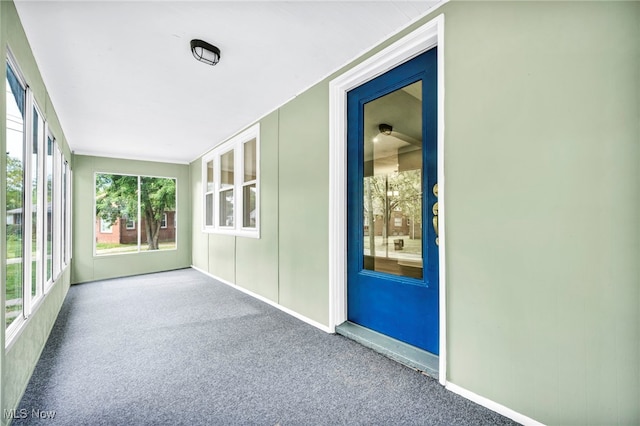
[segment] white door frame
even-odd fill
[[[437,46],[438,128],[437,132],[439,204],[439,322],[439,380],[441,384],[446,385],[446,347],[445,258],[446,250],[445,225],[444,132],[444,15],[441,14],[330,82],[329,88],[330,116],[330,147],[329,230],[329,329],[334,333],[336,326],[347,320],[347,277],[346,273],[347,233],[347,120],[346,112],[347,92],[436,46]]]

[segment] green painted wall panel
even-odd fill
[[[74,159],[74,221],[73,254],[74,258],[72,282],[75,283],[189,267],[191,263],[191,195],[189,166],[185,165],[76,155]],[[93,245],[95,216],[94,207],[94,184],[95,172],[130,174],[177,178],[177,250],[171,251],[103,256],[93,256],[94,249]]]
[[[279,298],[280,304],[322,324],[328,324],[328,191],[329,173],[328,84],[325,80],[297,97],[280,109],[279,182],[279,275],[280,279]]]
[[[477,3],[451,3],[445,8],[446,30],[446,200],[449,379],[454,383],[540,421],[551,424],[629,424],[640,419],[637,402],[640,398],[638,271],[637,261],[640,230],[634,214],[640,205],[638,167],[640,133],[638,127],[639,46],[638,3]]]
[[[2,382],[4,400],[3,409],[15,408],[21,399],[42,351],[69,288],[70,268],[67,267],[50,290],[35,314],[33,314],[28,324],[10,347],[6,354],[4,366],[5,373]],[[2,416],[3,422],[7,420]]]
[[[279,215],[278,174],[279,114],[277,111],[260,120],[260,226],[261,234],[260,239],[246,238],[240,237],[236,238],[236,284],[273,301],[278,302],[278,269]]]
[[[208,272],[213,275],[226,281],[235,284],[236,254],[236,237],[227,235],[215,234],[208,234],[208,249],[209,255]]]
[[[192,201],[191,209],[192,227],[191,231],[192,239],[192,265],[205,271],[208,271],[208,259],[209,255],[207,234],[202,232],[203,202],[202,197],[202,168],[201,159],[197,159],[190,164],[190,173]]]
[[[93,178],[94,168],[94,157],[81,157],[74,155],[73,182],[72,217],[73,223],[72,246],[73,250],[72,257],[72,283],[77,283],[86,282],[94,280],[93,245],[93,228],[94,224],[92,215],[93,205],[94,182]],[[77,194],[83,194],[84,198],[79,199]]]

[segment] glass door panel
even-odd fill
[[[364,269],[415,278],[423,278],[422,221],[423,214],[422,187],[422,81],[418,81],[365,104],[363,134],[364,138],[363,221],[363,258]]]

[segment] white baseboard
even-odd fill
[[[544,426],[544,424],[511,409],[487,398],[454,384],[450,382],[446,382],[445,387],[448,390],[489,409],[513,420],[526,426]],[[192,268],[214,279],[278,309],[294,317],[327,333],[335,333],[328,326],[313,320],[279,304],[271,300],[210,273],[191,264]]]
[[[474,402],[513,420],[526,426],[544,426],[544,424],[511,409],[496,402],[449,382],[445,384],[446,389]]]
[[[208,276],[229,286],[246,294],[272,306],[298,319],[323,331],[327,333],[333,333],[333,331],[327,326],[300,314],[273,301],[265,297],[237,285],[214,275],[191,264],[191,268],[192,268]]]

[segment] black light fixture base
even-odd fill
[[[194,39],[190,41],[191,50],[193,55],[198,61],[214,66],[219,62],[221,56],[219,48],[204,41],[199,39]]]

